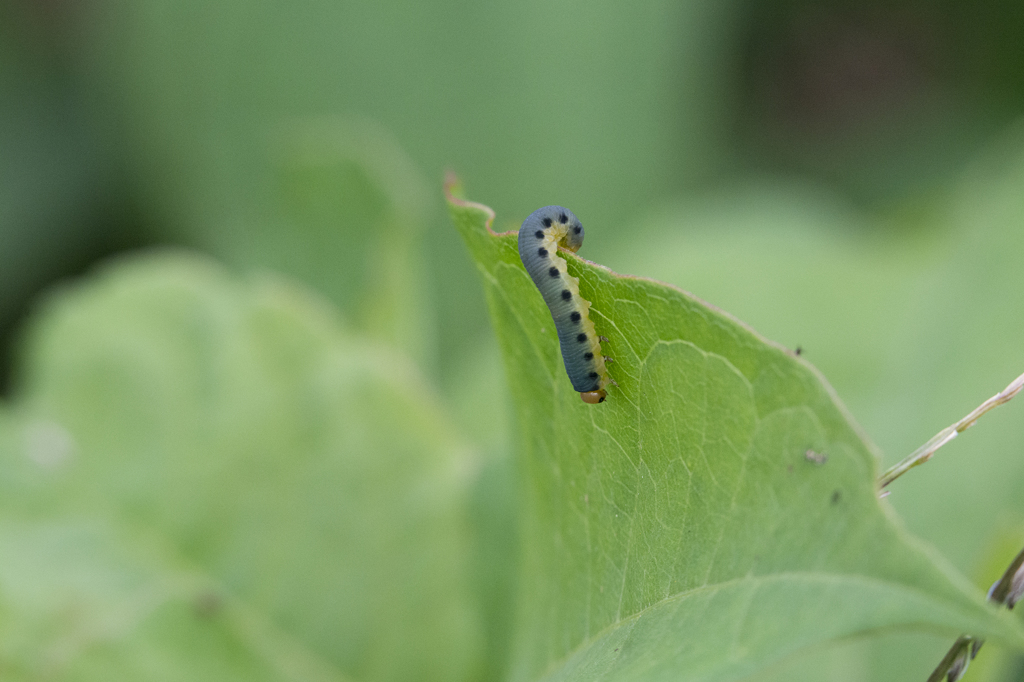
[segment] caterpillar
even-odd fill
[[[583,243],[584,233],[581,222],[572,212],[562,206],[547,206],[534,211],[522,224],[518,234],[518,246],[521,259],[527,271],[540,292],[552,315],[559,339],[564,364],[571,383],[586,404],[598,404],[606,399],[605,387],[609,380],[599,341],[593,323],[588,316],[590,303],[579,295],[578,278],[568,275],[566,261],[557,255],[559,245],[575,253]]]

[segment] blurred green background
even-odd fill
[[[768,338],[801,350],[825,375],[889,465],[1024,372],[1024,5],[1004,0],[972,3],[634,2],[325,2],[3,0],[0,4],[0,385],[8,397],[20,390],[25,334],[43,293],[113,255],[146,247],[179,245],[210,254],[236,272],[271,271],[302,281],[336,304],[347,330],[410,358],[483,464],[472,493],[494,546],[514,536],[512,501],[503,498],[512,446],[501,368],[476,275],[443,210],[439,185],[445,168],[458,171],[472,198],[495,208],[499,229],[511,229],[539,205],[562,203],[581,216],[589,234],[583,255],[620,272],[654,277],[680,286],[739,317]],[[980,586],[987,586],[1024,542],[1024,406],[1010,403],[942,451],[934,462],[894,484],[890,503],[904,523]],[[940,658],[944,642],[912,637],[894,649],[854,643],[825,654],[848,679],[894,679],[906,660]],[[1020,679],[1021,663],[1002,659],[980,672],[987,679]],[[502,577],[482,591],[487,608],[500,612],[511,589]],[[491,620],[490,646],[508,626]],[[484,545],[479,562],[495,560]]]

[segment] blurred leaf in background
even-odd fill
[[[352,324],[370,336],[407,353],[423,367],[434,369],[436,322],[424,282],[423,233],[429,204],[426,184],[406,155],[383,130],[369,122],[323,120],[289,124],[280,159],[280,196],[276,203],[283,208],[279,223],[267,225],[257,234],[240,234],[237,242],[224,245],[223,252],[237,255],[242,263],[263,265],[279,271],[297,273],[338,304]]]
[[[479,673],[482,637],[469,574],[470,542],[466,506],[477,460],[450,428],[434,394],[407,359],[342,332],[329,308],[308,294],[274,281],[237,282],[200,257],[167,254],[116,266],[87,287],[63,294],[38,318],[16,400],[4,415],[1,610],[6,636],[0,646],[1,668],[18,672],[18,679],[306,679],[303,669],[318,670],[314,679],[475,679]],[[213,637],[193,655],[193,642]]]

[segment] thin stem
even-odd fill
[[[959,434],[971,426],[984,414],[990,410],[1010,400],[1024,388],[1024,373],[1013,381],[1002,391],[987,400],[961,420],[939,432],[927,442],[906,458],[883,473],[879,480],[879,487],[883,488],[907,471],[929,460],[938,449],[953,439]]]
[[[991,587],[988,596],[989,600],[1000,604],[1004,604],[1011,610],[1021,596],[1020,592],[1024,587],[1024,574],[1021,569],[1024,565],[1024,549],[1022,549],[1001,577]]]
[[[929,677],[927,682],[941,682],[944,676],[947,682],[956,682],[962,678],[970,663],[975,657],[984,643],[983,639],[964,634],[959,637]],[[991,587],[987,596],[987,601],[1012,609],[1024,591],[1024,549],[1013,560],[1002,576]]]
[[[972,652],[975,639],[963,634],[953,645],[942,660],[929,677],[927,682],[940,682],[945,677],[948,682],[954,682],[961,679],[973,657]]]

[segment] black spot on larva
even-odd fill
[[[546,227],[550,227],[552,223],[552,222],[551,218],[544,218],[543,223]]]
[[[579,234],[580,233],[582,228],[580,226],[576,226],[573,231],[574,231],[575,234]]]
[[[552,278],[556,278],[559,277],[559,271],[557,267],[553,266],[548,270],[549,274]]]
[[[587,335],[584,333],[582,333],[577,336],[577,341],[581,343],[585,342],[587,339]]]
[[[562,299],[567,301],[571,299],[572,295],[570,291],[568,289],[564,289],[561,293],[561,297]]]
[[[542,247],[538,249],[538,255],[541,257],[546,257],[548,254],[548,250]]]
[[[590,372],[588,376],[593,379],[595,379],[598,377],[598,373],[596,372]]]
[[[560,223],[565,224],[568,220],[568,219],[565,213],[561,213],[563,214],[560,214]]]
[[[573,312],[570,316],[571,321],[575,323],[578,323],[581,319],[581,314],[578,312]]]
[[[592,360],[594,356],[592,352],[588,352],[584,354],[584,359],[588,361]]]
[[[539,239],[543,239],[544,237],[544,232],[541,230],[537,230],[535,233],[535,237]]]
[[[606,397],[605,396],[601,396],[603,397],[600,397],[598,402],[601,403],[605,401]]]

